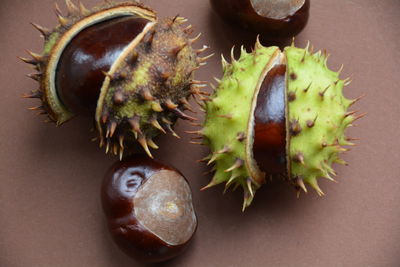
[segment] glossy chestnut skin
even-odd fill
[[[244,29],[260,34],[266,39],[283,38],[290,38],[296,35],[302,31],[308,22],[310,5],[310,0],[306,0],[301,8],[292,15],[287,15],[286,17],[279,19],[275,19],[262,16],[256,12],[250,0],[210,0],[212,7],[223,19]]]
[[[58,63],[56,78],[56,86],[58,95],[63,103],[70,112],[77,114],[93,115],[96,108],[97,102],[105,76],[103,72],[108,72],[111,66],[123,50],[144,28],[149,20],[132,16],[125,16],[108,20],[91,26],[83,30],[76,36],[72,39],[63,52]]]
[[[138,197],[151,180],[156,181],[160,181],[161,177],[156,177],[159,172],[167,172],[174,175],[187,185],[190,195],[191,193],[186,180],[177,170],[142,155],[136,155],[115,163],[108,171],[103,180],[101,196],[103,209],[107,218],[109,229],[114,240],[120,249],[133,258],[142,262],[158,262],[168,260],[177,256],[184,251],[190,242],[197,228],[197,219],[193,210],[188,213],[177,213],[178,220],[180,216],[195,216],[188,219],[191,223],[189,228],[179,229],[180,223],[172,224],[177,230],[170,228],[166,229],[170,232],[178,231],[182,232],[187,231],[190,236],[185,242],[172,245],[163,240],[160,236],[153,233],[143,222],[143,212],[147,216],[152,216],[151,208],[142,209],[141,214],[138,210],[137,204],[144,199],[142,197]],[[154,190],[147,198],[153,197],[158,198],[163,194],[162,190]],[[168,214],[165,218],[174,222],[175,214]],[[178,194],[178,207],[181,200]],[[186,203],[191,206],[191,196],[190,203]],[[155,207],[153,204],[148,207]],[[160,202],[156,202],[157,206]]]
[[[279,174],[286,174],[286,121],[285,106],[286,83],[285,79],[286,65],[277,65],[271,69],[265,77],[258,93],[256,107],[254,111],[254,135],[253,152],[254,158],[260,170],[270,175]]]

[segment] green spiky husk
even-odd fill
[[[289,149],[290,169],[291,178],[295,184],[301,179],[312,186],[319,194],[323,194],[318,185],[317,178],[322,177],[330,179],[335,173],[332,167],[332,163],[342,163],[338,154],[346,150],[341,146],[352,145],[346,139],[344,131],[356,118],[346,113],[353,101],[346,99],[343,95],[343,88],[346,81],[339,78],[339,73],[329,70],[327,66],[327,56],[320,52],[313,54],[306,50],[288,46],[285,50],[288,69],[288,93],[295,96],[293,101],[288,103],[288,121],[290,141]],[[300,133],[290,133],[293,122],[301,127]]]
[[[227,188],[232,185],[235,187],[242,186],[244,193],[244,200],[243,207],[250,205],[256,190],[261,184],[259,180],[251,176],[248,169],[246,159],[246,143],[248,142],[247,127],[250,117],[252,99],[259,80],[253,77],[260,77],[268,64],[270,59],[279,49],[276,47],[260,47],[252,53],[248,53],[242,49],[240,58],[237,61],[233,59],[231,65],[223,61],[223,69],[224,75],[215,92],[212,96],[212,100],[206,103],[206,118],[201,133],[205,138],[205,142],[210,148],[212,153],[207,159],[211,165],[215,161],[215,173],[208,187],[222,183],[226,183]]]
[[[356,119],[348,109],[354,102],[345,98],[342,91],[348,80],[341,80],[338,72],[334,72],[328,69],[326,63],[328,57],[320,52],[313,54],[307,49],[302,49],[292,46],[285,49],[282,53],[285,59],[283,62],[287,65],[286,94],[292,97],[286,97],[286,122],[287,140],[286,152],[288,164],[287,169],[288,179],[298,188],[306,189],[304,182],[310,184],[318,193],[322,194],[317,182],[318,177],[324,177],[331,179],[330,174],[334,174],[332,163],[346,163],[339,158],[338,154],[346,150],[341,146],[352,145],[346,138],[344,134],[345,129]],[[206,115],[203,127],[199,134],[204,136],[204,143],[209,146],[212,153],[203,160],[215,164],[212,170],[216,172],[211,181],[205,188],[226,182],[226,189],[232,185],[236,187],[241,186],[244,191],[244,198],[243,209],[250,205],[253,199],[255,191],[261,186],[264,177],[254,177],[255,172],[251,170],[252,151],[247,151],[252,143],[249,136],[254,102],[253,97],[257,94],[260,85],[268,71],[268,67],[276,58],[276,51],[281,52],[277,47],[263,47],[258,41],[253,52],[248,53],[242,49],[240,59],[234,60],[229,64],[223,60],[223,76],[210,100],[206,101],[205,108]],[[238,158],[243,163],[238,165]],[[246,137],[239,140],[238,136]]]

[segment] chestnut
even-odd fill
[[[158,262],[168,260],[180,254],[188,246],[197,228],[197,218],[193,207],[191,191],[187,181],[179,171],[169,166],[141,155],[136,155],[115,163],[106,173],[102,186],[101,195],[102,205],[108,222],[108,226],[113,239],[120,249],[133,258],[142,262]]]
[[[117,59],[129,43],[141,33],[149,20],[133,16],[125,16],[108,20],[89,27],[83,30],[75,37],[70,42],[63,51],[58,64],[56,78],[56,87],[57,93],[61,101],[69,110],[75,114],[80,114],[93,115],[95,111],[103,82],[105,77],[104,73],[109,71],[112,65]]]
[[[287,175],[286,158],[286,106],[285,102],[286,84],[286,65],[280,64],[273,67],[267,74],[262,83],[258,94],[257,101],[254,112],[254,132],[253,155],[256,162],[261,171],[272,175],[281,174]]]
[[[301,32],[306,25],[309,18],[310,0],[231,0],[210,0],[213,8],[222,18],[244,29],[252,31],[260,34],[267,38],[287,38],[292,37]]]
[[[74,4],[72,0],[64,0],[68,12],[62,12],[56,4],[55,11],[59,24],[51,30],[33,23],[44,39],[44,48],[41,54],[28,51],[30,58],[19,58],[24,62],[34,66],[36,72],[27,76],[39,82],[40,88],[22,96],[26,98],[39,98],[42,104],[29,109],[39,111],[48,117],[47,121],[61,125],[76,116],[84,115],[93,117],[97,138],[101,147],[105,147],[106,152],[122,157],[130,151],[133,144],[139,144],[148,155],[152,157],[150,149],[158,149],[153,139],[161,133],[178,136],[173,129],[175,123],[179,118],[192,121],[196,119],[185,113],[191,109],[189,98],[206,93],[200,89],[205,86],[201,81],[194,80],[194,72],[201,66],[205,64],[208,56],[200,58],[200,54],[207,50],[207,46],[196,50],[192,46],[201,36],[192,37],[192,26],[184,26],[188,19],[178,16],[162,19],[158,18],[154,10],[136,1],[125,1],[121,2],[107,1],[91,9],[86,8],[82,3]]]

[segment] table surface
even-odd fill
[[[344,63],[343,77],[352,76],[353,82],[344,93],[350,99],[366,93],[368,95],[353,108],[369,114],[347,132],[350,136],[359,138],[358,145],[343,157],[351,166],[337,166],[338,184],[322,181],[321,186],[327,196],[320,198],[314,191],[297,199],[293,189],[282,181],[271,181],[258,191],[253,205],[245,213],[241,212],[241,191],[223,194],[222,186],[203,192],[198,191],[211,178],[202,174],[208,169],[195,161],[207,154],[207,149],[188,144],[190,138],[183,131],[193,129],[187,122],[179,121],[176,130],[184,138],[177,140],[168,136],[160,137],[161,149],[154,154],[157,158],[173,165],[182,171],[188,179],[193,189],[194,204],[199,218],[199,226],[194,242],[182,256],[160,266],[394,266],[400,266],[400,170],[399,166],[400,100],[400,16],[400,0],[343,0],[339,1],[312,1],[311,15],[308,27],[296,38],[296,44],[303,48],[309,39],[316,49],[327,49],[331,56],[328,66],[337,70]],[[53,0],[27,1],[0,0],[0,79],[1,83],[0,112],[1,116],[0,131],[0,266],[9,267],[86,266],[109,267],[142,266],[123,254],[111,241],[101,209],[99,198],[99,188],[103,174],[116,159],[103,153],[91,139],[89,119],[78,118],[58,128],[53,125],[42,123],[43,119],[26,109],[36,104],[35,100],[21,100],[21,94],[37,88],[37,84],[24,76],[31,68],[16,58],[25,55],[25,50],[42,51],[42,40],[28,22],[34,22],[50,27],[56,22],[52,11]],[[203,37],[197,45],[208,44],[216,55],[196,75],[201,80],[211,81],[213,76],[221,77],[220,54],[228,55],[232,45],[240,46],[243,42],[248,49],[255,40],[255,35],[236,31],[222,22],[212,11],[207,0],[149,0],[144,2],[157,9],[161,17],[180,15],[186,16]],[[84,3],[91,7],[98,1],[88,0]]]

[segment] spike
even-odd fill
[[[208,189],[218,184],[216,183],[213,179],[210,183],[200,189],[200,191],[203,191]]]
[[[79,0],[79,10],[81,15],[86,16],[90,14],[91,13],[89,9],[87,9],[81,1],[82,0]]]
[[[319,92],[319,95],[323,98],[325,94],[331,85],[329,85],[321,92]]]
[[[223,154],[231,152],[233,150],[227,145],[225,145],[224,148],[223,148],[215,153],[219,154]]]
[[[297,121],[296,119],[291,122],[290,123],[290,132],[292,136],[297,136],[302,130],[302,128],[298,120]]]
[[[113,153],[115,156],[118,155],[118,146],[119,145],[115,144],[113,146]]]
[[[144,42],[148,44],[149,45],[151,45],[153,43],[154,37],[156,33],[154,30],[146,34],[146,36],[144,38]]]
[[[177,16],[175,20],[176,22],[182,24],[188,21],[187,19],[183,17]]]
[[[110,147],[110,140],[108,139],[107,138],[106,151],[105,153],[108,154]]]
[[[106,123],[108,119],[108,115],[107,112],[104,112],[101,119],[103,124],[107,124]]]
[[[183,112],[178,108],[174,108],[176,109],[172,109],[173,113],[174,113],[179,117],[182,119],[192,121],[197,121],[197,119],[188,115]]]
[[[207,163],[207,165],[209,165],[216,161],[217,159],[220,155],[221,154],[214,153],[214,155],[213,153],[211,158]]]
[[[312,179],[308,179],[307,182],[308,183],[314,188],[319,196],[323,196],[325,195],[319,186],[317,181],[316,178],[310,178]]]
[[[200,142],[191,141],[188,143],[192,144],[199,145],[204,145],[204,143]]]
[[[124,135],[120,135],[118,138],[119,140],[119,145],[121,148],[122,150],[124,147]]]
[[[33,74],[29,74],[26,76],[36,81],[40,81],[42,75],[39,73],[31,73]]]
[[[152,118],[150,121],[150,122],[154,128],[158,129],[159,130],[165,134],[166,134],[166,132],[159,123],[157,119],[156,118]]]
[[[345,161],[339,158],[335,159],[334,162],[335,162],[342,165],[348,166],[348,163]]]
[[[198,131],[185,131],[185,133],[189,134],[193,134],[201,136],[203,136],[203,134],[201,130],[196,130]]]
[[[151,138],[148,138],[147,141],[148,145],[152,148],[154,149],[158,149],[159,148],[154,142]]]
[[[262,47],[260,40],[260,35],[258,34],[256,38],[255,48],[254,51],[261,47]]]
[[[41,55],[28,50],[27,49],[27,53],[38,63],[42,62],[43,60],[43,56]]]
[[[224,72],[226,69],[229,65],[229,64],[224,57],[222,53],[221,55],[221,59],[222,63],[221,61],[223,68]]]
[[[304,63],[306,55],[307,55],[307,50],[304,50],[303,57],[302,55],[301,62]]]
[[[247,178],[246,180],[247,188],[250,193],[251,196],[254,197],[254,193],[253,191],[251,179]]]
[[[194,26],[190,25],[183,29],[184,33],[185,31],[185,34],[190,35],[193,31],[193,27]]]
[[[233,46],[231,50],[231,54],[230,52],[231,58],[231,63],[234,63],[236,59],[235,60],[234,52],[235,46]]]
[[[196,161],[200,163],[201,162],[205,163],[209,161],[208,160],[211,158],[211,154],[199,160]]]
[[[46,40],[51,34],[51,31],[45,27],[39,25],[31,22],[31,25],[39,31]]]
[[[112,121],[109,125],[109,133],[108,137],[111,137],[109,138],[113,137],[114,134],[117,127],[117,123],[114,121]]]
[[[233,115],[231,114],[219,114],[215,116],[222,118],[231,119],[233,118]]]
[[[308,192],[303,180],[301,177],[297,177],[295,178],[296,180],[296,185],[300,188],[306,193]]]
[[[185,97],[183,97],[180,99],[180,103],[184,105],[185,109],[186,109],[193,113],[197,113],[196,112],[192,107],[188,101]]]
[[[177,108],[178,106],[177,104],[173,103],[171,99],[167,99],[164,104],[165,104],[165,105],[168,109],[173,110]]]
[[[165,127],[166,127],[169,133],[170,133],[175,137],[179,139],[181,138],[172,128],[170,124],[172,123],[167,123],[164,121],[164,117],[163,119],[164,124],[165,122]]]
[[[214,53],[213,53],[209,55],[201,58],[199,57],[197,58],[198,62],[206,62],[207,60],[208,59],[212,57],[213,55],[214,57]]]
[[[229,172],[234,170],[235,169],[241,168],[243,166],[244,162],[243,160],[238,158],[233,165],[224,171],[225,172]]]
[[[150,158],[154,158],[153,157],[149,149],[148,144],[146,138],[142,135],[140,135],[138,139],[138,141],[141,145],[147,154]]]
[[[28,64],[35,65],[39,64],[38,63],[35,59],[30,59],[22,57],[18,57],[20,60]]]
[[[25,98],[41,98],[43,94],[42,93],[42,92],[37,90],[35,91],[31,91],[31,93],[29,94],[23,94],[22,97]]]
[[[358,141],[361,139],[349,137],[346,137],[346,141]]]
[[[204,46],[200,49],[196,50],[197,55],[198,54],[201,54],[202,53],[208,49],[209,49],[209,46],[203,45]]]
[[[350,106],[351,106],[366,96],[366,94],[364,94],[360,96],[355,99],[354,98],[350,104]]]
[[[307,120],[306,125],[308,125],[306,126],[310,128],[314,127],[316,121],[318,117],[318,115],[313,119],[315,120]]]
[[[57,3],[55,3],[55,12],[60,24],[62,25],[60,26],[66,26],[68,24],[68,20],[67,18],[62,16],[62,13]]]
[[[296,99],[296,93],[292,91],[288,93],[288,101],[291,102],[295,101]]]
[[[344,80],[344,86],[347,86],[351,84],[352,80],[351,78],[348,78]]]
[[[120,147],[119,153],[119,157],[120,161],[123,159],[124,149],[123,147]]]
[[[189,43],[190,45],[197,41],[201,36],[201,33],[199,33],[195,38],[191,39],[189,39]]]
[[[71,1],[72,0],[65,0],[69,15],[72,15],[79,14],[79,10],[78,9]]]
[[[177,56],[180,52],[180,51],[187,46],[187,43],[183,43],[179,45],[178,45],[172,49],[171,50],[171,54],[175,56]]]
[[[310,84],[302,91],[305,93],[307,93],[310,88],[312,84],[312,82],[310,82]]]
[[[346,112],[344,115],[345,118],[349,116],[355,115],[354,114],[358,111],[348,111],[350,112]]]
[[[236,135],[238,136],[236,137],[239,142],[243,142],[246,138],[246,134],[244,132],[240,132]]]
[[[353,122],[364,117],[367,113],[363,113],[353,118]]]
[[[146,88],[142,90],[142,96],[145,100],[150,101],[156,100],[155,99],[148,88]]]
[[[163,109],[160,104],[161,103],[159,103],[155,101],[153,101],[151,105],[152,110],[156,112],[162,112],[163,110]]]
[[[297,152],[293,157],[293,161],[297,163],[299,163],[303,165],[305,164],[304,160],[304,156],[303,153],[299,152]]]
[[[124,92],[118,91],[116,92],[115,93],[113,99],[114,104],[117,105],[123,105],[121,104],[125,103],[126,99],[123,93]]]
[[[140,117],[135,115],[134,117],[128,120],[128,122],[129,122],[131,126],[133,131],[137,134],[141,134],[142,136],[142,132],[140,128]]]
[[[44,108],[41,104],[40,106],[38,106],[32,107],[27,109],[30,110],[34,110],[32,111],[41,110]]]

